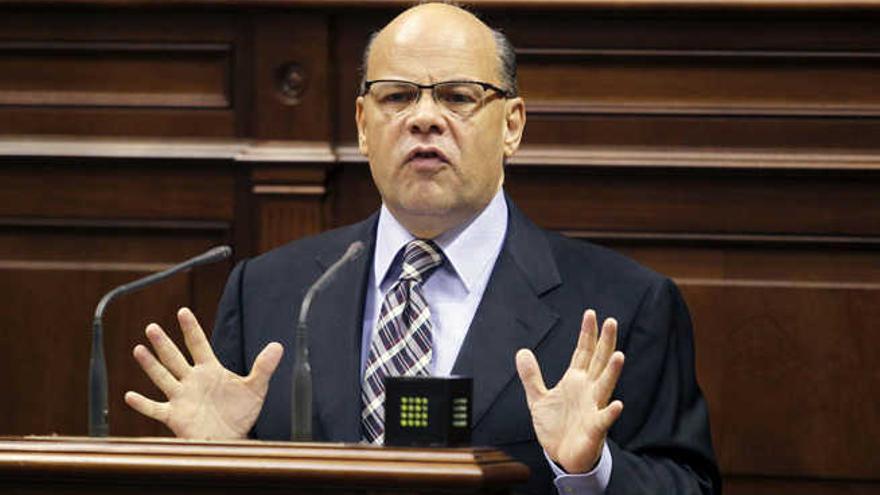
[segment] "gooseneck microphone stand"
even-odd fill
[[[163,271],[142,278],[115,288],[103,296],[99,302],[94,313],[89,378],[89,437],[106,437],[109,433],[108,387],[106,363],[104,353],[102,319],[105,308],[113,299],[121,295],[138,290],[153,284],[180,272],[198,266],[215,262],[229,257],[232,251],[229,246],[219,246]]]
[[[307,318],[313,297],[330,282],[342,266],[358,257],[364,248],[363,242],[355,241],[348,248],[344,255],[329,267],[308,290],[301,304],[295,335],[294,363],[292,381],[291,437],[292,441],[310,441],[312,437],[312,380],[309,360]]]

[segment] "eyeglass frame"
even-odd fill
[[[408,84],[417,87],[419,90],[416,100],[406,107],[407,109],[419,103],[422,93],[426,89],[430,89],[432,100],[439,105],[444,108],[442,104],[438,102],[435,93],[435,89],[438,85],[453,84],[477,84],[485,91],[492,90],[499,94],[505,99],[516,98],[515,92],[503,89],[491,83],[482,81],[468,80],[456,80],[442,81],[431,84],[422,84],[411,81],[395,79],[377,79],[375,80],[367,80],[363,82],[359,96],[366,96],[369,92],[371,86],[376,83],[399,83]]]

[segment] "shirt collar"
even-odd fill
[[[433,239],[443,251],[448,263],[443,267],[450,270],[458,276],[468,292],[473,288],[482,275],[495,264],[491,262],[496,258],[505,237],[507,225],[508,209],[502,189],[499,190],[487,206],[471,221],[444,233]],[[376,286],[380,286],[391,268],[397,254],[405,245],[415,237],[403,227],[383,204],[380,211],[377,229],[376,251],[374,257],[374,278]]]

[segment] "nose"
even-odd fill
[[[423,89],[421,96],[410,110],[409,121],[410,131],[415,134],[443,134],[446,130],[446,124],[441,107],[434,99],[430,89]]]

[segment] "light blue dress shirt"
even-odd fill
[[[445,376],[450,374],[503,245],[508,223],[508,211],[503,192],[499,190],[485,209],[470,222],[446,232],[433,240],[443,251],[448,261],[435,271],[423,285],[423,293],[431,313],[433,351],[430,369],[433,376]],[[361,353],[361,371],[367,359],[373,333],[384,296],[398,279],[401,269],[399,252],[415,237],[403,227],[383,204],[379,216],[373,267],[370,273],[364,311]],[[567,474],[548,457],[548,461],[556,477],[554,482],[560,494],[602,494],[610,477],[612,463],[610,451],[605,444],[598,466],[591,473],[573,475]]]

